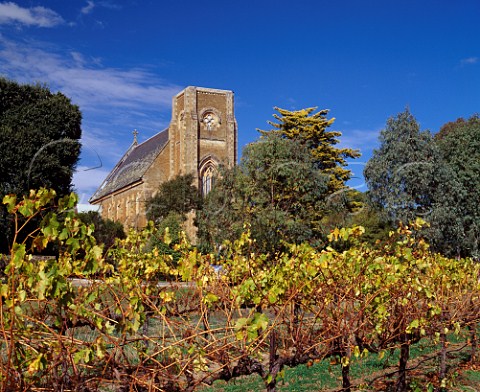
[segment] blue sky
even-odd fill
[[[292,110],[313,106],[330,109],[330,116],[337,118],[332,129],[342,131],[342,145],[360,149],[363,155],[350,166],[356,177],[361,177],[362,163],[370,157],[380,131],[388,118],[409,107],[422,128],[435,133],[444,123],[480,112],[480,0],[298,0],[294,1],[272,0],[242,1],[210,0],[103,0],[0,1],[0,74],[14,80],[30,83],[40,82],[70,97],[83,113],[83,150],[74,181],[82,203],[86,202],[133,140],[132,131],[138,129],[141,142],[169,125],[172,96],[189,85],[234,90],[240,148],[258,137],[257,128],[266,129],[276,106]]]

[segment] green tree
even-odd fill
[[[79,108],[71,103],[69,98],[60,93],[52,93],[47,87],[39,85],[23,85],[0,77],[0,149],[2,153],[0,159],[0,198],[7,194],[26,195],[30,189],[45,187],[54,189],[59,196],[68,194],[72,187],[71,182],[74,169],[80,153],[81,121],[81,114]],[[5,248],[9,241],[12,231],[12,224],[8,218],[4,207],[0,207],[0,252],[7,252]]]
[[[193,174],[187,174],[178,176],[159,185],[159,189],[155,196],[147,199],[146,204],[147,218],[153,221],[158,230],[156,235],[150,240],[150,246],[155,246],[167,249],[169,245],[163,243],[166,228],[169,228],[169,238],[174,243],[179,242],[181,235],[190,212],[199,210],[203,202],[198,189],[193,184],[195,178]]]
[[[279,123],[271,122],[268,123],[274,127],[274,131],[289,139],[295,140],[307,146],[310,151],[316,166],[321,172],[329,176],[328,188],[329,193],[333,193],[341,189],[345,188],[345,182],[351,178],[351,171],[345,168],[347,164],[346,159],[351,158],[356,158],[360,156],[359,151],[348,148],[341,148],[335,147],[339,142],[342,132],[328,130],[335,120],[335,118],[327,119],[328,110],[321,110],[314,114],[316,107],[302,109],[297,111],[290,111],[276,107],[274,108],[279,114],[272,115]],[[265,134],[265,131],[260,131]]]
[[[183,237],[185,217],[175,212],[170,213],[156,225],[156,229],[152,233],[144,250],[146,252],[151,252],[155,250],[159,255],[170,255],[171,259],[170,266],[176,266],[182,254],[181,252],[175,249],[175,246],[181,244]],[[167,275],[159,274],[156,278],[163,280],[167,280],[171,279]]]
[[[198,235],[199,248],[205,253],[211,252],[217,248],[226,240],[233,241],[240,237],[244,229],[244,200],[239,194],[241,190],[238,183],[239,180],[243,175],[238,166],[231,168],[220,166],[217,170],[213,189],[208,194],[203,202],[202,209],[197,213]]]
[[[126,237],[124,229],[122,224],[109,219],[103,219],[100,214],[96,211],[90,211],[86,212],[78,213],[78,216],[83,223],[87,225],[93,224],[95,229],[93,235],[97,243],[104,245],[104,252],[111,248],[115,243],[115,239],[118,238],[122,239]]]
[[[146,204],[147,218],[158,224],[170,214],[175,213],[185,222],[187,215],[190,211],[199,209],[201,205],[201,199],[199,191],[193,184],[195,178],[193,174],[187,174],[185,175],[180,175],[159,185],[159,189],[155,196],[147,199]]]
[[[458,180],[458,184],[455,190],[458,197],[457,201],[464,236],[463,237],[464,241],[459,244],[459,253],[465,256],[471,255],[480,258],[480,119],[477,114],[466,120],[461,118],[449,123],[445,124],[435,136],[435,140],[441,151],[443,157]]]
[[[422,131],[413,115],[407,110],[389,119],[385,128],[380,134],[380,148],[374,151],[372,158],[368,161],[364,171],[365,178],[369,189],[368,196],[374,207],[383,211],[391,224],[408,223],[419,216],[423,217],[431,226],[423,232],[435,249],[447,254],[456,253],[458,243],[462,235],[462,230],[459,220],[460,213],[458,209],[458,184],[455,174],[444,161],[429,131]]]
[[[306,241],[314,242],[322,237],[320,221],[322,208],[324,208],[328,177],[324,175],[316,168],[309,151],[302,143],[284,138],[274,133],[267,133],[256,142],[246,146],[239,166],[223,174],[218,180],[213,190],[207,197],[203,210],[199,215],[200,226],[199,233],[202,242],[215,246],[219,244],[225,239],[235,239],[241,231],[243,224],[248,224],[258,249],[263,252],[273,252],[282,250],[284,242],[299,243]]]
[[[354,190],[350,190],[343,192],[339,192],[334,196],[344,198],[344,201],[337,201],[332,204],[334,208],[330,210],[328,215],[323,219],[324,225],[331,230],[342,227],[351,227],[362,226],[365,231],[361,238],[372,246],[376,246],[377,242],[383,243],[389,239],[389,232],[395,229],[393,225],[386,218],[383,211],[376,208],[369,203],[367,194]],[[335,244],[331,244],[330,246],[337,244],[343,245],[339,239]],[[343,247],[348,247],[352,244],[348,243]]]

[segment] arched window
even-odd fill
[[[211,164],[203,170],[201,180],[202,190],[202,194],[204,198],[211,190],[213,186],[214,178],[214,168]]]

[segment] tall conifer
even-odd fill
[[[327,115],[330,110],[325,109],[314,113],[317,107],[306,108],[296,111],[291,111],[276,107],[274,108],[279,114],[272,115],[278,122],[269,122],[274,128],[273,132],[279,133],[286,138],[298,141],[306,145],[309,149],[316,166],[320,171],[329,177],[328,190],[330,194],[342,189],[345,187],[345,182],[351,178],[352,172],[344,167],[347,165],[346,159],[351,158],[356,158],[360,156],[359,150],[347,148],[341,148],[335,147],[339,142],[339,137],[343,134],[339,131],[333,131],[328,129],[334,123],[335,118],[327,119]],[[264,134],[269,131],[259,131]]]

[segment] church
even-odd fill
[[[195,173],[195,184],[204,196],[211,190],[213,176],[218,165],[233,166],[237,160],[237,125],[234,113],[234,97],[232,91],[197,87],[188,87],[172,98],[172,118],[168,127],[142,143],[138,143],[136,130],[132,144],[90,199],[91,204],[100,206],[100,212],[103,218],[121,222],[125,228],[143,228],[147,223],[145,207],[145,201],[157,192],[160,184],[177,176],[190,173]]]

